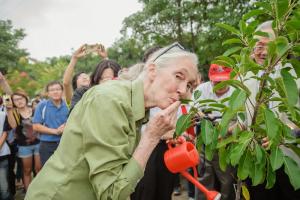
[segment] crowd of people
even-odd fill
[[[230,78],[231,68],[212,64],[208,76],[210,81],[203,83],[198,68],[198,59],[197,55],[184,49],[178,42],[165,47],[156,46],[146,51],[140,63],[128,68],[124,69],[115,61],[108,58],[105,48],[95,49],[101,60],[92,73],[80,72],[74,75],[77,61],[86,55],[85,44],[74,52],[64,74],[62,83],[55,80],[45,86],[46,97],[37,97],[30,101],[28,95],[22,90],[12,91],[4,76],[0,73],[0,86],[6,94],[0,100],[0,126],[2,130],[0,136],[0,199],[7,200],[13,199],[16,192],[16,180],[21,180],[27,200],[50,199],[54,200],[95,199],[172,200],[172,194],[180,195],[180,179],[178,174],[171,173],[164,164],[163,156],[168,148],[166,143],[170,142],[175,145],[180,142],[172,137],[178,116],[187,112],[189,107],[180,103],[180,99],[191,99],[195,91],[201,91],[200,99],[213,99],[219,102],[232,95],[234,88],[228,86],[214,91],[213,86]],[[199,168],[199,180],[208,188],[221,192],[221,199],[230,200],[235,198],[236,169],[230,165],[225,172],[220,169],[218,154],[214,154],[210,162],[202,152]],[[249,180],[250,196],[254,199],[265,199],[270,196],[274,199],[300,199],[299,190],[294,191],[281,168],[277,175],[278,183],[274,189],[268,191],[262,186],[252,187]],[[259,65],[267,57],[267,44],[271,39],[259,36],[257,44],[253,51],[253,58]],[[191,184],[188,188],[188,199],[193,200],[202,200],[206,197]],[[184,134],[189,141],[194,142],[199,134],[199,127],[191,127]],[[221,120],[222,114],[216,111],[207,114],[204,107],[198,112],[207,115],[212,122],[216,123]],[[270,21],[260,25],[259,30],[273,34]],[[228,129],[228,134],[241,123],[232,120]],[[258,85],[251,82],[249,86],[254,96]],[[261,145],[265,146],[268,142],[267,137]],[[247,126],[246,120],[243,125]]]

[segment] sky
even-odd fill
[[[124,18],[142,9],[142,5],[136,0],[48,0],[0,0],[0,19],[4,20],[8,19],[12,20],[14,27],[25,29],[26,36],[24,40],[20,42],[19,46],[26,49],[30,53],[30,57],[42,60],[49,57],[71,54],[73,50],[79,48],[81,44],[87,43],[88,44],[101,43],[107,47],[111,46],[117,39],[121,37],[120,31],[122,27],[122,22]]]

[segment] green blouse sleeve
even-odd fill
[[[110,96],[102,94],[103,95],[98,95],[88,100],[82,117],[81,126],[84,133],[83,137],[84,155],[89,167],[89,178],[98,199],[127,199],[134,190],[138,181],[143,175],[143,171],[138,163],[132,156],[135,145],[131,137],[136,137],[136,133],[130,124],[132,123],[133,118],[130,106],[124,102]]]

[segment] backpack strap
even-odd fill
[[[20,125],[21,121],[20,123],[21,118],[20,120],[21,117],[17,110],[15,109],[13,109],[13,116],[16,122],[17,126]]]

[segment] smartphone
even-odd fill
[[[98,50],[103,51],[105,50],[104,46],[101,44],[90,44],[92,45],[87,44],[84,46],[84,50],[85,54],[88,54],[97,52]]]

